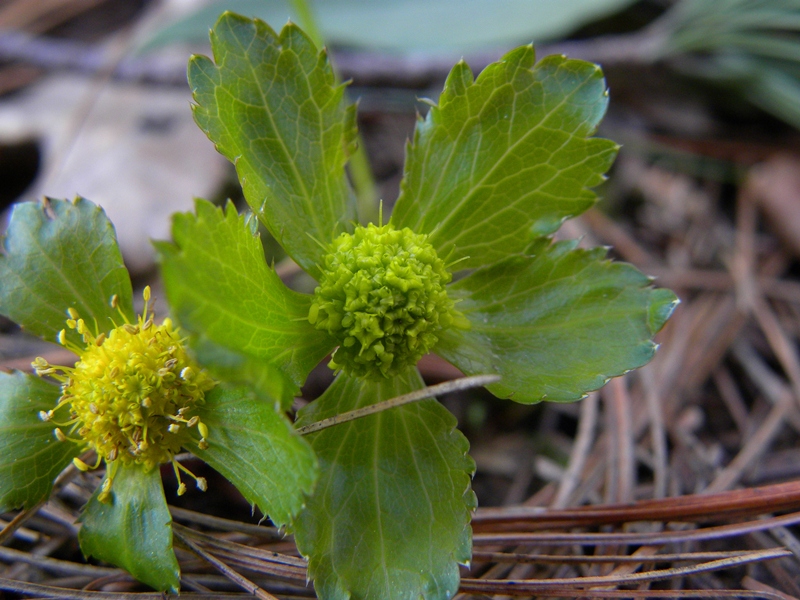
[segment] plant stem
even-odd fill
[[[371,405],[343,413],[297,428],[297,432],[301,435],[306,435],[320,430],[367,416],[393,408],[439,395],[456,391],[461,391],[490,384],[500,380],[499,375],[477,375],[453,380],[421,389]]]

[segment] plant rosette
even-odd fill
[[[0,373],[0,511],[32,508],[50,497],[56,476],[71,463],[84,472],[105,465],[103,480],[82,511],[79,540],[83,553],[124,568],[141,581],[158,590],[179,591],[180,571],[173,549],[171,519],[162,487],[160,466],[171,464],[178,482],[178,496],[186,492],[185,479],[204,492],[208,484],[177,461],[176,455],[185,448],[229,478],[249,501],[282,526],[299,511],[316,478],[317,462],[309,445],[296,433],[278,405],[241,386],[217,383],[187,355],[184,338],[168,317],[158,325],[150,312],[150,288],[144,288],[144,308],[138,317],[133,311],[131,282],[120,255],[114,229],[101,209],[82,197],[72,202],[48,199],[41,203],[21,203],[14,208],[0,257],[0,311],[31,333],[60,344],[78,357],[73,366],[54,366],[40,356],[32,364],[38,376],[20,372]]]
[[[355,139],[355,113],[325,56],[296,25],[289,24],[278,34],[263,22],[225,13],[210,33],[214,60],[198,55],[188,64],[196,121],[221,152],[233,162],[254,218],[198,200],[195,213],[174,216],[172,243],[158,244],[168,300],[202,363],[216,376],[261,387],[281,372],[281,388],[290,398],[320,361],[333,351],[330,365],[338,374],[328,391],[298,412],[300,427],[422,388],[416,362],[433,351],[467,374],[497,374],[501,379],[487,388],[497,396],[523,403],[576,401],[611,378],[647,363],[656,349],[653,339],[678,300],[630,265],[607,261],[605,249],[579,249],[574,242],[554,242],[551,237],[564,220],[582,213],[597,201],[590,188],[601,183],[619,148],[614,142],[592,137],[609,101],[601,69],[592,64],[553,55],[536,63],[532,46],[519,47],[475,77],[463,61],[452,69],[440,98],[418,122],[408,148],[401,194],[387,223],[357,225],[356,205],[344,169]],[[321,599],[450,598],[459,588],[458,564],[468,564],[471,554],[470,516],[477,504],[469,482],[475,467],[453,415],[431,398],[308,434],[321,466],[315,491],[291,527]],[[289,290],[266,262],[256,223],[260,221],[318,285],[313,295]]]

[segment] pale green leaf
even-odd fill
[[[84,554],[126,569],[133,577],[159,591],[177,592],[179,588],[180,571],[172,546],[172,520],[165,500],[159,468],[147,471],[139,465],[124,466],[120,464],[113,479],[110,502],[105,503],[98,500],[99,488],[87,504],[80,518],[82,525],[79,534],[79,543]]]
[[[121,321],[120,313],[109,305],[111,297],[116,293],[121,308],[129,319],[133,319],[131,283],[119,250],[113,226],[101,208],[81,197],[72,202],[50,199],[40,203],[20,203],[14,207],[4,243],[4,255],[0,255],[0,314],[6,315],[32,333],[54,342],[58,332],[66,327],[67,308],[75,308],[89,327],[98,333],[108,331]],[[79,344],[81,338],[71,329],[67,336]]]
[[[194,56],[189,65],[189,80],[196,102],[195,119],[221,152],[235,164],[247,202],[284,248],[307,272],[317,276],[324,251],[320,244],[327,245],[341,232],[351,230],[356,219],[356,206],[345,177],[346,150],[352,139],[352,116],[348,114],[344,99],[344,87],[336,84],[333,72],[324,53],[319,53],[307,36],[296,25],[288,24],[278,35],[263,22],[225,12],[210,33],[215,64],[206,57]]]
[[[294,524],[297,546],[309,560],[309,574],[320,597],[326,599],[448,599],[457,591],[459,581],[458,564],[470,561],[471,552],[470,514],[476,503],[469,481],[475,465],[467,455],[468,442],[456,428],[456,419],[435,400],[425,400],[335,426],[308,436],[320,462],[321,474],[314,494]],[[303,425],[418,389],[423,385],[416,368],[401,376],[379,382],[365,381],[340,374],[324,395],[301,411],[297,425]]]
[[[244,216],[239,216],[231,203],[224,211],[204,201],[197,201],[195,214],[180,214],[173,216],[173,244],[158,244],[166,292],[173,314],[183,329],[200,337],[202,349],[197,358],[212,368],[224,348],[223,367],[240,372],[242,380],[253,381],[265,369],[270,369],[266,376],[279,377],[276,368],[291,377],[288,391],[294,393],[304,381],[309,372],[332,349],[333,344],[327,334],[316,330],[307,320],[311,297],[288,289],[266,263],[258,234]],[[210,344],[218,347],[216,352]]]
[[[469,374],[496,373],[502,376],[501,382],[487,386],[496,395],[523,403],[578,400],[587,392],[601,387],[609,378],[641,366],[650,360],[657,346],[651,338],[663,326],[678,301],[670,290],[652,288],[650,279],[630,265],[604,260],[605,250],[601,248],[590,250],[573,249],[574,243],[563,242],[551,245],[546,238],[531,248],[530,255],[508,258],[495,265],[480,269],[451,286],[449,292],[461,301],[456,306],[472,324],[469,330],[450,329],[441,334],[439,345],[433,350]]]
[[[297,435],[285,416],[276,410],[273,404],[255,396],[245,388],[219,386],[205,395],[205,404],[195,412],[209,429],[208,441],[209,447],[204,451],[192,446],[191,451],[221,473],[236,486],[246,499],[271,518],[277,526],[283,526],[302,508],[306,495],[311,492],[317,473],[317,463],[313,451],[307,442]]]
[[[393,225],[428,234],[436,250],[464,268],[486,265],[523,250],[537,237],[555,232],[564,219],[580,214],[597,200],[590,188],[601,183],[618,150],[612,141],[591,137],[604,113],[608,101],[603,74],[596,65],[559,56],[549,56],[535,64],[534,48],[526,45],[507,54],[504,59],[487,67],[475,81],[466,63],[458,63],[451,72],[437,106],[432,106],[426,118],[418,122],[413,141],[409,146],[401,195],[392,214]]]
[[[79,452],[80,448],[75,444],[68,442],[59,442],[54,436],[54,423],[40,420],[39,412],[54,409],[61,394],[60,388],[37,377],[19,372],[9,373],[0,373],[0,512],[22,508],[26,509],[49,497],[56,477]],[[54,414],[55,422],[63,422],[69,419],[68,409],[64,407]]]

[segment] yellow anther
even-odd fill
[[[57,336],[57,339],[59,343],[63,346],[67,345],[66,344],[66,332],[63,328]]]
[[[178,496],[182,496],[186,493],[187,489],[186,485],[182,482],[181,482],[178,487],[177,494]]]
[[[79,313],[73,308],[71,307],[66,310],[68,314],[72,320],[77,320],[79,317]]]
[[[76,456],[72,461],[75,467],[81,471],[86,472],[90,470],[90,466],[78,458]]]
[[[95,345],[99,347],[100,346],[102,345],[106,338],[106,334],[104,333],[100,333],[95,340]]]
[[[207,425],[201,421],[202,422],[199,422],[197,426],[200,434],[203,439],[207,438],[209,434],[209,431]]]
[[[61,442],[65,442],[68,438],[67,437],[60,428],[55,428],[54,430],[54,434],[57,440]]]
[[[119,299],[117,294],[113,294],[110,300],[110,306],[115,309],[119,306]]]
[[[170,425],[169,424],[168,431],[171,433],[175,434],[180,432],[181,428],[180,424],[174,423]]]
[[[194,376],[194,372],[191,367],[186,367],[181,370],[180,375],[181,378],[186,381],[190,381],[193,377]]]
[[[143,298],[145,302],[149,302],[149,301],[151,297],[151,289],[149,285],[145,287],[143,291]]]

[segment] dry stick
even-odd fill
[[[174,519],[202,525],[224,531],[229,531],[267,538],[273,540],[282,540],[285,536],[277,528],[266,526],[253,524],[222,518],[172,506],[169,506],[170,513]]]
[[[449,381],[431,386],[371,405],[350,411],[297,428],[297,432],[303,436],[330,427],[400,406],[443,394],[484,386],[501,380],[498,375],[477,375]]]
[[[606,492],[613,497],[613,501],[620,503],[627,503],[633,500],[634,476],[633,440],[631,418],[631,403],[624,377],[615,377],[605,389],[604,396],[608,401],[610,429],[612,436],[611,444],[614,460],[610,461],[614,475],[612,479],[616,487]]]
[[[202,550],[193,542],[181,533],[179,530],[173,529],[173,534],[180,539],[180,541],[196,554],[204,559],[233,582],[249,593],[262,600],[279,600],[271,594],[270,594],[243,576],[215,557]]]
[[[8,562],[29,564],[39,569],[49,572],[64,575],[80,575],[92,577],[106,576],[122,572],[120,569],[95,566],[57,559],[47,556],[36,555],[29,552],[25,552],[4,546],[0,546],[0,560]]]
[[[678,496],[657,500],[643,500],[631,505],[587,506],[556,510],[547,510],[540,507],[490,508],[479,509],[473,517],[473,528],[477,531],[487,530],[494,531],[531,531],[561,527],[595,526],[638,521],[694,521],[699,520],[745,518],[763,514],[767,511],[800,510],[800,480],[724,492],[719,494]]]
[[[800,523],[800,513],[796,512],[778,517],[772,517],[746,522],[688,530],[672,530],[652,533],[648,532],[614,533],[541,533],[520,532],[500,533],[478,533],[473,536],[474,545],[542,544],[553,545],[575,544],[583,546],[591,546],[609,543],[661,545],[665,544],[722,539],[766,530],[778,526],[786,526]]]
[[[78,590],[0,578],[0,590],[19,593],[40,598],[55,598],[61,600],[166,600],[170,598],[176,600],[201,600],[246,599],[252,597],[242,593],[216,593],[212,595],[195,593],[167,594],[160,592],[103,592]]]
[[[659,396],[652,371],[653,367],[649,365],[642,368],[639,373],[649,418],[650,434],[653,456],[653,473],[654,481],[653,497],[658,499],[666,497],[668,488],[668,460],[667,437],[662,408],[659,400]]]
[[[770,593],[784,600],[798,600],[794,597],[779,591],[772,587],[755,579],[748,575],[746,575],[742,580],[742,584],[746,589],[750,590]]]
[[[705,589],[701,590],[637,590],[593,589],[588,594],[586,590],[580,590],[573,588],[552,588],[546,590],[548,597],[581,598],[605,598],[629,600],[633,598],[656,598],[660,600],[667,598],[710,598],[716,600],[720,598],[731,598],[735,599],[750,598],[765,600],[787,600],[786,595],[777,595],[766,592],[761,592],[742,590]],[[519,594],[531,597],[529,593],[523,591]],[[513,590],[501,590],[510,594]],[[796,600],[798,599],[789,596],[789,600]]]
[[[768,560],[790,556],[791,552],[778,548],[750,552],[746,555],[714,560],[697,565],[665,569],[620,576],[602,576],[556,579],[538,580],[491,580],[461,579],[461,589],[465,591],[486,592],[490,591],[504,593],[509,593],[508,587],[523,593],[531,593],[542,592],[554,587],[590,586],[599,585],[621,585],[662,580],[677,577],[735,567],[759,561]],[[625,591],[630,595],[630,589]]]
[[[305,582],[307,563],[303,558],[286,555],[256,547],[248,546],[189,529],[180,525],[174,525],[183,536],[190,538],[205,547],[212,547],[217,554],[224,553],[240,557],[245,557],[259,562],[264,565],[269,565],[271,569],[270,573],[286,577],[295,578]]]
[[[563,555],[493,552],[482,552],[478,551],[473,553],[474,561],[541,563],[642,563],[642,557],[634,555]],[[690,552],[680,553],[660,553],[656,555],[657,562],[687,562],[704,561],[743,556],[750,554],[752,550],[734,550],[728,551]]]
[[[570,497],[576,488],[590,452],[597,424],[598,408],[598,394],[594,391],[581,402],[578,429],[570,456],[568,467],[560,481],[557,494],[550,507],[554,509],[566,508]]]

